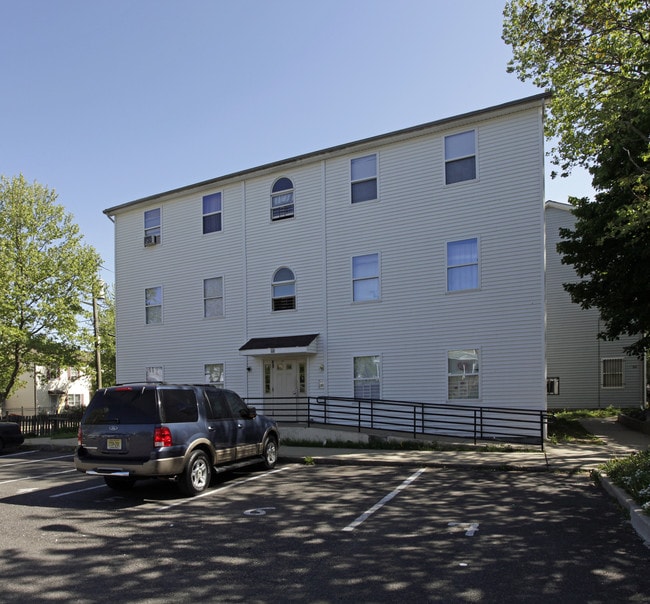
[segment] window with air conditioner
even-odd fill
[[[144,211],[144,243],[145,247],[155,246],[161,242],[161,212],[160,208]]]

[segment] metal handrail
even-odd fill
[[[376,431],[390,433],[408,434],[414,438],[442,436],[473,440],[474,444],[483,441],[539,445],[543,451],[546,434],[547,411],[512,407],[487,407],[457,404],[440,404],[399,400],[321,396],[315,397],[305,396],[289,398],[272,397],[248,398],[247,402],[258,407],[259,411],[285,425],[298,424],[309,426],[339,426],[358,431]]]

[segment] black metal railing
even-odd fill
[[[266,415],[285,425],[303,425],[308,427],[337,426],[354,429],[359,432],[368,431],[390,432],[415,438],[422,437],[451,437],[473,440],[474,444],[484,441],[537,445],[544,449],[547,418],[546,411],[510,407],[504,408],[449,404],[437,404],[396,400],[363,399],[325,396],[317,397],[306,396],[293,398],[248,398],[247,402]]]

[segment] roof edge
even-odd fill
[[[429,122],[342,144],[314,151],[235,172],[169,190],[134,200],[105,209],[103,213],[110,217],[119,211],[135,205],[152,201],[171,195],[217,184],[224,181],[240,178],[247,175],[277,168],[286,165],[315,158],[321,155],[326,155],[350,148],[364,145],[380,140],[412,134],[425,129],[442,126],[446,124],[477,117],[481,115],[528,104],[542,102],[552,97],[551,92],[544,92],[516,100]]]

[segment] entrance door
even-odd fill
[[[271,398],[274,411],[273,415],[279,422],[283,419],[293,421],[301,421],[301,408],[305,408],[306,384],[306,360],[302,358],[281,358],[270,360],[265,360],[264,364],[265,396]]]

